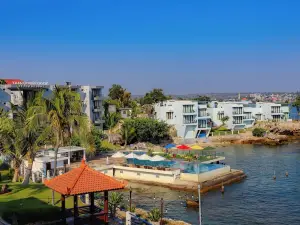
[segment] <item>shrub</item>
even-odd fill
[[[160,143],[161,140],[168,139],[169,137],[169,127],[165,122],[156,120],[155,119],[145,118],[137,118],[133,119],[126,119],[123,124],[122,126],[126,127],[130,127],[134,129],[134,134],[131,134],[133,137],[128,144],[130,144],[134,142],[134,141],[143,142]]]
[[[160,220],[161,214],[160,210],[157,208],[153,208],[148,214],[148,219],[154,222],[158,222]]]
[[[265,129],[261,128],[256,128],[252,131],[252,135],[256,137],[263,137],[265,135],[266,131]]]

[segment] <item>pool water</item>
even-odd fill
[[[174,168],[179,169],[184,173],[192,173],[192,174],[208,172],[217,169],[222,168],[225,166],[221,164],[205,164],[194,162],[174,161],[153,161],[147,160],[131,159],[127,159],[127,163],[129,164],[133,164],[142,166],[163,167]]]

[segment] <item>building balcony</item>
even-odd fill
[[[184,121],[183,124],[186,125],[193,125],[197,124],[197,120],[193,120],[195,121]]]
[[[196,113],[196,111],[192,110],[194,111],[186,111],[182,113],[185,115],[197,114]]]
[[[237,125],[243,125],[243,121],[233,121],[232,124]]]
[[[237,112],[233,111],[232,114],[235,115],[243,115],[243,111],[239,111]]]
[[[284,113],[281,111],[271,111],[271,114],[278,115],[280,115]]]

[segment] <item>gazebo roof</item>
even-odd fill
[[[83,160],[79,168],[74,169],[64,174],[58,176],[50,180],[45,180],[44,183],[46,186],[59,193],[65,195],[76,195],[95,192],[109,191],[114,190],[122,189],[126,186],[125,183],[118,181],[115,179],[95,170],[91,168],[86,164],[84,160]]]

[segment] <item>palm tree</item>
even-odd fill
[[[130,125],[130,124],[125,121],[122,126],[121,130],[121,134],[123,139],[125,143],[124,142],[124,147],[126,147],[128,143],[130,143],[133,139],[135,136],[135,128]]]
[[[51,133],[50,142],[54,147],[55,156],[54,157],[54,167],[53,176],[57,176],[57,157],[58,149],[62,146],[66,145],[70,143],[72,134],[76,135],[80,140],[81,145],[86,147],[87,153],[94,152],[95,148],[94,141],[90,131],[90,124],[86,115],[82,113],[82,106],[81,99],[79,93],[73,91],[68,88],[61,88],[56,85],[53,91],[53,95],[49,98],[45,98],[41,96],[36,99],[37,105],[34,110],[38,113],[36,115],[37,121],[40,117],[48,122],[49,135]],[[54,203],[54,191],[52,194],[52,203]]]
[[[13,167],[15,171],[13,179],[13,183],[17,181],[21,164],[24,158],[27,158],[28,164],[26,169],[25,178],[22,183],[26,186],[29,182],[29,179],[31,175],[32,165],[35,155],[39,148],[44,142],[47,132],[43,127],[44,123],[41,121],[35,126],[31,126],[30,123],[32,116],[30,108],[32,106],[32,102],[28,102],[27,106],[18,108],[12,105],[12,113],[14,114],[14,118],[12,119],[8,117],[8,114],[2,114],[0,122],[0,147],[1,151],[9,157],[12,161]]]
[[[221,118],[222,124],[223,127],[225,124],[229,119],[229,117],[227,116],[223,116],[225,117]]]
[[[105,121],[106,125],[108,129],[109,134],[108,136],[108,140],[110,143],[111,139],[111,136],[112,130],[117,124],[120,118],[120,115],[117,113],[108,113]]]
[[[17,134],[19,133],[15,126],[15,125],[14,121],[6,116],[5,117],[4,115],[0,117],[0,152],[4,154],[9,157],[12,162],[12,163],[14,170],[14,174],[12,182],[16,182],[18,179],[19,172],[21,163],[26,153],[21,151],[26,149],[20,147],[19,143],[19,138],[16,137],[21,137]]]
[[[109,198],[109,206],[112,216],[114,217],[116,213],[116,209],[118,206],[119,205],[123,202],[124,196],[122,193],[118,192],[111,192]]]

